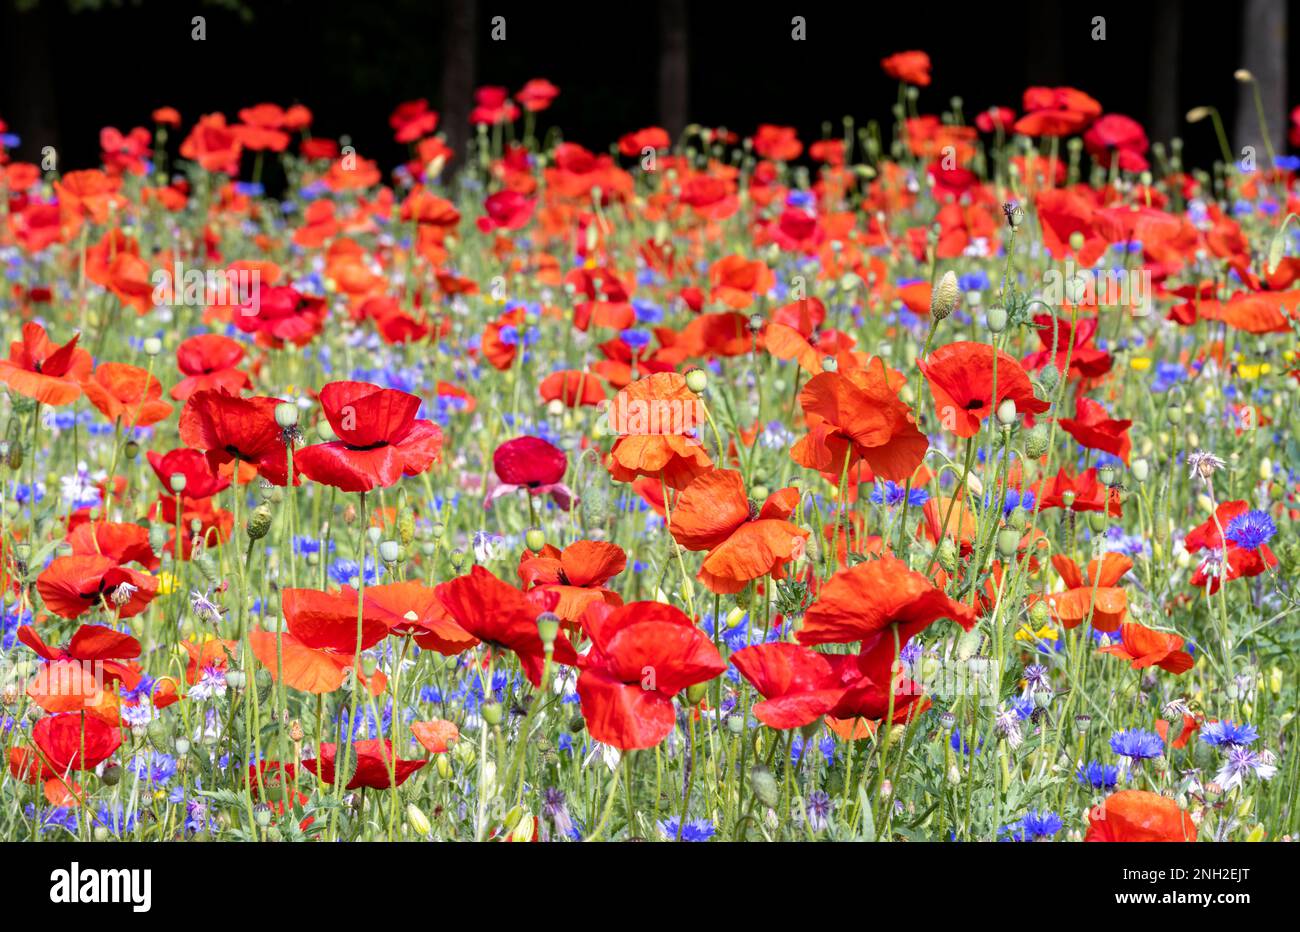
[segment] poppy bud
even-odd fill
[[[588,528],[604,526],[609,516],[609,494],[608,487],[604,482],[593,481],[591,485],[585,489],[580,501],[580,511],[583,524]]]
[[[167,722],[160,718],[156,718],[147,725],[147,734],[150,741],[158,750],[164,750],[170,746],[171,730]]]
[[[708,380],[708,375],[705,370],[698,368],[692,368],[686,374],[686,382],[688,389],[697,394],[703,392],[707,388]]]
[[[436,765],[439,776],[443,779],[450,779],[453,773],[453,770],[447,756],[445,755],[438,755],[436,759]]]
[[[1145,458],[1138,458],[1133,461],[1130,467],[1134,480],[1140,484],[1145,483],[1149,477],[1150,471],[1150,464]]]
[[[1000,306],[997,306],[987,309],[985,318],[986,326],[991,333],[998,334],[1004,331],[1007,325],[1008,317],[1006,309]]]
[[[1179,424],[1182,422],[1184,413],[1182,407],[1175,404],[1171,404],[1166,409],[1166,416],[1171,424]]]
[[[406,812],[408,823],[416,835],[423,836],[427,836],[430,832],[432,828],[430,821],[426,814],[417,806],[413,803],[409,803]]]
[[[1049,397],[1053,395],[1060,383],[1060,371],[1053,365],[1049,364],[1038,374],[1038,383],[1044,393],[1044,397]]]
[[[161,353],[163,348],[162,341],[156,337],[148,337],[143,341],[142,348],[146,356],[155,357]]]
[[[1040,627],[1048,623],[1050,619],[1050,610],[1045,601],[1040,600],[1035,602],[1030,608],[1029,613],[1029,617],[1032,624],[1036,627]]]
[[[958,287],[956,275],[949,269],[941,278],[939,282],[932,291],[930,313],[932,320],[936,322],[946,319],[952,312],[955,306],[958,295]]]
[[[956,545],[951,538],[945,537],[938,547],[938,562],[945,571],[949,573],[955,573],[958,566],[958,559],[959,553]]]
[[[499,725],[502,719],[503,711],[501,704],[494,702],[484,704],[481,708],[481,714],[483,719],[488,725],[495,726]]]
[[[1025,434],[1025,451],[1027,458],[1036,459],[1046,454],[1049,444],[1047,429],[1041,424],[1037,424]]]
[[[1003,559],[1009,559],[1015,556],[1019,547],[1020,533],[1012,528],[1004,528],[997,534],[996,545],[998,553]]]
[[[767,807],[774,807],[779,801],[780,791],[777,781],[771,771],[765,765],[759,764],[750,769],[750,786],[752,791],[761,804]]]
[[[543,531],[539,528],[533,527],[526,532],[525,538],[525,542],[528,549],[536,553],[542,551],[545,545],[545,536]]]
[[[691,706],[697,705],[706,697],[708,686],[708,681],[699,683],[692,684],[686,691],[687,704]]]
[[[246,532],[251,540],[257,540],[266,536],[270,529],[272,522],[272,514],[270,508],[264,504],[257,507],[252,513],[246,523]]]
[[[139,444],[134,440],[128,440],[123,449],[123,454],[129,459],[133,460],[138,456],[139,450]]]
[[[121,767],[115,763],[111,763],[105,767],[101,777],[102,782],[107,786],[115,786],[120,782],[123,772]]]
[[[188,754],[191,746],[188,739],[182,737],[176,739],[174,747],[177,756],[182,757]]]
[[[23,463],[23,451],[21,443],[14,443],[9,446],[7,458],[7,463],[10,469],[16,471],[20,469]]]
[[[254,676],[254,681],[257,693],[259,703],[266,703],[269,699],[273,690],[274,682],[268,670],[264,669],[259,669]]]

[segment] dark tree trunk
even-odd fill
[[[1253,74],[1262,100],[1264,116],[1272,144],[1279,149],[1285,148],[1287,88],[1286,60],[1287,50],[1287,0],[1245,0],[1242,6],[1242,45],[1241,66]],[[1236,156],[1240,159],[1242,147],[1254,146],[1257,164],[1264,165],[1266,156],[1254,94],[1255,90],[1248,81],[1239,85],[1235,130]]]
[[[1150,133],[1153,140],[1167,141],[1179,132],[1182,112],[1178,95],[1181,48],[1182,14],[1182,0],[1158,0],[1153,17],[1153,37],[1150,62],[1148,103],[1150,115]]]
[[[472,107],[476,79],[477,21],[477,0],[445,0],[443,7],[443,30],[440,127],[445,135],[449,146],[456,152],[461,164],[467,156],[470,135],[469,118]]]
[[[658,76],[658,104],[661,124],[675,140],[687,126],[689,89],[687,8],[685,0],[664,0],[659,7],[660,54]]]

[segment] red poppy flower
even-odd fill
[[[37,588],[48,610],[63,618],[74,619],[88,611],[103,606],[110,612],[124,619],[142,613],[156,594],[157,580],[150,575],[118,565],[111,557],[96,555],[73,555],[56,558],[37,578]]]
[[[350,590],[332,593],[306,589],[288,588],[282,592],[282,610],[289,630],[279,635],[265,631],[249,632],[249,641],[255,655],[276,681],[283,674],[284,682],[292,688],[316,694],[333,692],[342,686],[347,669],[357,674],[358,610],[356,593]],[[388,626],[380,619],[363,612],[360,624],[360,648],[363,652],[383,640],[389,633]],[[388,682],[382,671],[378,671],[365,683],[374,695],[380,695]]]
[[[201,451],[181,448],[161,455],[152,450],[146,452],[147,459],[164,490],[164,495],[174,495],[176,491],[172,487],[172,475],[179,474],[184,476],[184,487],[180,494],[187,499],[203,499],[222,491],[230,485],[230,477],[220,475]]]
[[[28,695],[48,712],[84,711],[99,715],[111,724],[117,724],[116,695],[105,691],[105,685],[119,682],[133,690],[141,680],[141,674],[129,661],[141,655],[141,646],[136,639],[104,626],[83,625],[75,632],[66,648],[52,647],[46,644],[33,627],[23,626],[18,629],[17,638],[48,663],[40,669],[27,688]]]
[[[559,88],[544,78],[536,78],[528,81],[515,96],[515,100],[526,110],[532,112],[539,112],[547,109],[560,92]]]
[[[878,634],[893,642],[887,629],[896,624],[900,648],[912,637],[939,619],[948,618],[968,630],[974,627],[977,618],[971,608],[950,598],[923,575],[912,570],[901,559],[886,555],[835,573],[823,586],[816,601],[807,610],[797,639],[804,645],[874,641]]]
[[[431,753],[445,753],[459,737],[459,731],[455,723],[440,719],[411,723],[410,728],[412,733],[420,744]]]
[[[981,423],[1006,399],[1012,400],[1020,414],[1039,414],[1048,410],[1050,404],[1035,397],[1030,379],[1019,361],[1003,351],[996,351],[996,377],[994,347],[984,343],[961,341],[937,349],[926,359],[916,362],[930,385],[937,415],[943,428],[963,438],[973,437],[979,431]],[[996,380],[996,399],[993,393]]]
[[[1013,126],[1015,133],[1031,136],[1064,136],[1078,133],[1101,114],[1101,105],[1087,94],[1072,88],[1064,87],[1057,88],[1031,87],[1024,92],[1023,107],[1026,112]]]
[[[365,614],[370,618],[379,620],[387,626],[390,633],[397,636],[412,636],[420,647],[433,650],[446,655],[454,655],[476,645],[478,641],[457,624],[438,599],[436,590],[416,582],[406,581],[365,588],[363,598]],[[351,593],[351,589],[345,587],[344,592]]]
[[[976,126],[981,132],[990,133],[1000,130],[1005,133],[1010,129],[1016,118],[1015,111],[1010,108],[1001,106],[994,106],[978,114],[974,121]]]
[[[248,301],[233,306],[232,321],[240,331],[255,334],[259,343],[274,348],[280,348],[289,343],[299,347],[304,346],[323,330],[328,308],[324,298],[303,294],[290,286],[274,286],[259,280],[256,293],[250,296],[238,295]]]
[[[674,372],[654,374],[631,383],[617,394],[607,411],[611,427],[618,436],[605,460],[614,481],[629,482],[641,476],[660,479],[670,488],[681,490],[712,468],[713,463],[697,434],[704,421],[702,403],[697,395],[688,388],[684,375]]]
[[[345,789],[353,790],[363,788],[379,790],[400,786],[413,774],[427,765],[429,760],[406,760],[395,757],[391,741],[387,739],[371,739],[354,742],[350,758],[355,759],[355,771]],[[333,784],[335,780],[335,761],[340,748],[336,743],[321,744],[319,759],[304,760],[301,765],[304,769],[318,776],[327,783]]]
[[[76,770],[93,770],[106,760],[121,746],[121,730],[94,716],[84,716],[74,713],[47,716],[37,721],[32,729],[32,738],[44,756],[42,775],[48,777],[63,775]]]
[[[1157,666],[1171,673],[1180,674],[1192,668],[1194,660],[1189,652],[1182,650],[1184,639],[1175,634],[1157,631],[1135,623],[1127,623],[1120,626],[1121,643],[1103,646],[1099,652],[1113,655],[1130,662],[1132,669],[1138,670]]]
[[[521,557],[519,571],[521,580],[527,588],[544,588],[559,595],[559,599],[553,612],[564,621],[577,622],[590,604],[599,600],[615,607],[623,604],[620,596],[605,586],[608,581],[623,571],[626,565],[626,553],[614,543],[579,539],[560,551],[549,545],[539,554],[525,552]]]
[[[1089,128],[1083,138],[1085,148],[1103,167],[1110,168],[1113,159],[1118,158],[1118,167],[1126,171],[1135,172],[1145,171],[1150,167],[1145,155],[1149,146],[1147,136],[1141,125],[1129,117],[1118,114],[1107,114],[1097,119]]]
[[[227,125],[225,115],[218,113],[201,116],[179,149],[182,157],[199,163],[205,171],[237,175],[242,145],[233,128]]]
[[[893,54],[883,59],[880,64],[887,75],[896,80],[921,87],[929,86],[931,79],[930,73],[931,61],[927,53],[920,51],[906,51]]]
[[[172,405],[161,400],[162,384],[142,368],[122,363],[104,362],[99,365],[90,379],[82,382],[82,388],[88,400],[111,422],[117,422],[128,428],[147,427],[167,418],[172,410]]]
[[[148,529],[139,524],[94,520],[79,525],[68,533],[67,540],[74,555],[101,555],[109,558],[120,564],[136,562],[151,570],[157,568],[160,559],[154,554],[150,541]]]
[[[659,127],[649,127],[620,137],[618,144],[619,151],[624,157],[637,158],[641,157],[645,149],[661,150],[670,148],[671,140],[666,130]]]
[[[799,140],[798,133],[793,126],[774,126],[765,122],[754,134],[754,149],[762,158],[771,159],[776,162],[788,162],[792,159],[797,159],[803,150],[803,144]]]
[[[478,217],[477,226],[481,232],[490,233],[499,230],[519,230],[526,226],[532,218],[537,200],[528,198],[516,191],[506,190],[489,195],[484,202],[485,215]]]
[[[746,495],[741,474],[733,470],[715,470],[698,477],[681,493],[671,512],[670,533],[679,544],[691,551],[708,551],[698,576],[710,591],[722,594],[738,593],[750,582],[770,575],[774,579],[784,578],[786,564],[803,553],[809,532],[788,521],[798,504],[800,495],[796,488],[786,488],[771,494],[763,505],[751,504]]]
[[[438,124],[439,116],[437,112],[430,110],[426,99],[422,98],[400,104],[389,117],[390,126],[394,129],[396,142],[409,143],[434,132]]]
[[[560,508],[568,511],[576,499],[576,494],[561,482],[567,469],[567,460],[563,451],[540,437],[524,436],[503,443],[494,451],[493,460],[494,470],[500,482],[488,495],[487,505],[499,498],[525,488],[529,495],[550,495]]]
[[[550,374],[539,385],[539,395],[543,401],[559,400],[568,407],[595,406],[606,400],[603,378],[593,372],[586,372],[575,370],[562,370]]]
[[[1049,315],[1039,315],[1034,318],[1042,348],[1024,358],[1023,363],[1028,370],[1040,370],[1052,363],[1059,372],[1067,372],[1070,377],[1098,378],[1110,371],[1113,361],[1109,354],[1095,346],[1092,342],[1098,326],[1098,317],[1089,317],[1078,320],[1074,326],[1073,341],[1071,341],[1071,321]],[[1056,349],[1054,358],[1052,352],[1054,344]]]
[[[1101,404],[1085,396],[1079,396],[1076,400],[1076,415],[1074,419],[1060,418],[1060,426],[1074,437],[1085,448],[1100,450],[1119,457],[1126,465],[1129,461],[1131,442],[1127,432],[1132,423],[1130,419],[1111,419]]]
[[[1211,553],[1192,576],[1190,584],[1197,588],[1207,588],[1211,594],[1216,593],[1224,580],[1258,576],[1278,564],[1277,558],[1266,542],[1255,546],[1244,546],[1233,534],[1232,526],[1235,520],[1251,510],[1249,503],[1244,500],[1220,503],[1211,519],[1189,532],[1184,539],[1184,546],[1190,554],[1207,548]]]
[[[534,686],[540,686],[546,653],[537,626],[537,618],[544,611],[552,611],[557,600],[554,594],[539,589],[527,594],[503,581],[484,568],[476,565],[469,574],[455,578],[436,587],[437,596],[457,624],[468,633],[495,648],[509,650],[517,654],[526,676]],[[571,665],[576,662],[577,656],[565,634],[560,632],[553,646],[553,658],[556,663]]]
[[[90,376],[92,361],[89,353],[76,347],[79,333],[61,347],[53,343],[42,326],[34,321],[23,324],[21,340],[11,343],[9,360],[0,360],[0,383],[6,384],[13,391],[46,405],[61,406],[74,402],[82,393],[81,382]]]
[[[739,254],[733,254],[718,260],[710,267],[711,299],[722,303],[735,310],[739,310],[749,307],[756,295],[766,294],[775,284],[774,274],[762,260],[750,260]]]
[[[910,409],[897,395],[904,381],[899,374],[874,361],[865,368],[821,373],[814,376],[800,393],[799,400],[807,419],[809,433],[791,448],[791,457],[800,464],[832,476],[837,483],[846,465],[850,466],[863,459],[876,477],[904,482],[920,466],[928,447],[928,440],[915,424]]]
[[[1041,509],[1060,508],[1077,512],[1104,511],[1114,517],[1122,517],[1122,506],[1118,489],[1105,487],[1098,480],[1096,467],[1092,467],[1076,476],[1063,468],[1044,484],[1041,480],[1030,487],[1035,493]]]
[[[1089,825],[1084,841],[1089,842],[1169,842],[1196,841],[1197,828],[1189,815],[1179,807],[1174,799],[1152,792],[1140,790],[1121,790],[1110,795],[1089,813]]]
[[[780,729],[800,727],[810,724],[835,708],[846,692],[841,676],[833,667],[829,657],[797,644],[786,642],[773,642],[749,646],[731,655],[730,661],[765,699],[753,706],[752,711],[759,720],[770,727]]]
[[[726,664],[706,635],[679,609],[659,602],[637,602],[613,610],[599,602],[591,607],[582,621],[593,647],[581,660],[577,689],[588,730],[594,739],[623,750],[655,747],[673,730],[676,719],[672,698],[679,692],[695,684],[709,681],[725,672]]]
[[[200,390],[190,396],[180,415],[179,430],[182,443],[205,452],[214,472],[220,466],[235,460],[254,466],[263,478],[275,485],[285,485],[288,478],[287,448],[282,431],[275,419],[274,412],[281,399],[260,396],[242,399],[220,390]]]
[[[216,507],[211,498],[193,498],[181,496],[179,525],[182,537],[181,560],[191,559],[196,542],[202,542],[204,546],[216,546],[228,541],[233,530],[233,514],[229,511]],[[175,539],[177,522],[177,503],[174,493],[162,493],[148,513],[149,520],[160,521],[168,530],[168,538],[163,549],[166,553],[175,553]]]
[[[493,86],[484,86],[475,91],[475,106],[470,115],[470,122],[475,125],[490,125],[511,122],[518,118],[520,110],[510,99],[509,92],[505,87]]]
[[[341,381],[327,384],[321,389],[319,397],[325,417],[340,439],[307,447],[295,453],[295,463],[308,478],[350,492],[362,492],[393,485],[404,476],[413,476],[424,472],[440,459],[442,436],[440,428],[431,421],[415,419],[422,401],[415,395],[362,382]]]
[[[249,376],[238,368],[245,355],[244,347],[234,340],[219,334],[205,333],[184,340],[177,348],[177,366],[185,378],[170,391],[172,398],[184,402],[198,390],[221,389],[230,394],[237,395],[252,384]]]
[[[1112,552],[1104,555],[1099,565],[1097,560],[1089,561],[1085,572],[1081,573],[1077,564],[1068,557],[1060,554],[1052,556],[1052,563],[1066,586],[1065,591],[1048,595],[1046,601],[1056,619],[1067,629],[1071,629],[1090,619],[1093,629],[1103,632],[1113,632],[1119,629],[1127,610],[1127,593],[1117,583],[1132,567],[1132,560],[1123,554]]]

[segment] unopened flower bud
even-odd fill
[[[1005,398],[998,406],[996,410],[996,416],[999,423],[1005,427],[1009,427],[1015,423],[1017,416],[1017,408],[1014,400],[1010,398]]]
[[[998,334],[1003,332],[1007,326],[1008,318],[1006,309],[1000,306],[990,307],[986,312],[985,319],[986,327],[991,333]]]
[[[955,306],[958,295],[958,285],[955,273],[949,269],[942,277],[932,292],[930,310],[930,314],[933,321],[941,321],[949,317]]]
[[[381,560],[387,564],[393,564],[398,562],[401,556],[401,546],[398,541],[391,539],[385,539],[379,545],[378,550]]]
[[[545,545],[545,536],[543,531],[539,528],[534,527],[529,529],[526,533],[525,538],[525,542],[528,549],[536,553],[542,551]]]
[[[689,390],[698,394],[702,392],[707,388],[708,380],[708,375],[705,370],[698,368],[693,368],[686,373],[686,383]]]
[[[158,356],[162,351],[162,341],[156,337],[148,337],[143,342],[142,349],[147,356],[154,357]]]
[[[264,504],[258,506],[251,514],[246,523],[246,532],[251,540],[257,540],[266,536],[272,525],[272,513],[269,507]]]

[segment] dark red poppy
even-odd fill
[[[840,675],[833,667],[829,657],[797,644],[786,642],[771,642],[747,647],[731,655],[730,660],[764,698],[753,706],[752,711],[759,720],[770,727],[778,729],[801,727],[816,721],[834,708],[844,696],[845,688]]]
[[[200,390],[190,396],[181,412],[179,426],[181,440],[188,446],[204,451],[214,472],[220,466],[235,460],[254,466],[263,478],[275,485],[285,485],[288,477],[287,449],[282,430],[275,420],[274,412],[281,399],[260,396],[242,399],[220,390]]]
[[[179,370],[186,377],[169,392],[172,398],[184,402],[198,390],[221,389],[235,396],[251,385],[250,377],[238,368],[245,355],[244,347],[234,340],[220,334],[206,333],[185,339],[177,348],[177,362]]]
[[[596,740],[624,750],[655,747],[672,731],[676,721],[673,697],[690,686],[713,679],[726,671],[726,664],[707,636],[680,609],[658,602],[638,602],[615,608],[596,602],[583,617],[583,627],[593,644],[589,652],[580,659],[581,672],[576,685],[588,730]]]
[[[481,566],[476,565],[469,574],[455,578],[436,587],[437,596],[453,619],[464,631],[495,648],[509,650],[517,654],[526,676],[535,687],[540,685],[545,662],[545,649],[538,631],[537,618],[541,613],[555,608],[559,596],[541,588],[527,594],[503,581]],[[556,663],[573,665],[578,657],[565,634],[561,631],[553,644],[553,658]]]
[[[1012,400],[1020,414],[1038,414],[1046,411],[1051,404],[1036,397],[1029,377],[1018,360],[1003,351],[996,351],[996,376],[994,348],[988,344],[970,341],[961,341],[938,348],[926,359],[918,360],[917,364],[927,379],[934,397],[935,411],[942,428],[964,438],[972,437],[979,431],[981,423],[1006,399]]]
[[[406,760],[395,757],[391,741],[387,739],[371,739],[354,742],[350,758],[355,761],[355,772],[345,789],[353,790],[363,788],[379,790],[400,786],[413,774],[428,764],[428,760]],[[335,780],[335,762],[340,749],[336,743],[321,744],[319,759],[304,760],[301,765],[304,769],[318,776],[327,783],[333,784]]]
[[[295,453],[295,463],[308,478],[350,492],[362,492],[393,485],[404,476],[413,476],[424,472],[441,458],[442,430],[431,421],[416,418],[421,402],[417,396],[363,382],[340,381],[324,385],[319,396],[324,414],[340,440],[309,446]]]
[[[540,437],[524,436],[503,443],[494,451],[493,460],[494,470],[500,482],[489,494],[488,503],[524,488],[530,495],[550,495],[562,509],[568,510],[576,499],[576,494],[561,482],[567,469],[567,458],[562,450]]]
[[[478,218],[477,225],[481,232],[488,233],[498,230],[519,230],[526,226],[531,219],[537,202],[516,191],[506,190],[489,195],[484,202],[485,215]]]
[[[203,499],[218,493],[230,486],[230,478],[218,474],[204,454],[197,450],[180,448],[161,455],[154,451],[147,451],[146,457],[163,488],[165,496],[177,494],[172,487],[172,477],[177,474],[184,476],[184,487],[180,493],[185,499]]]

